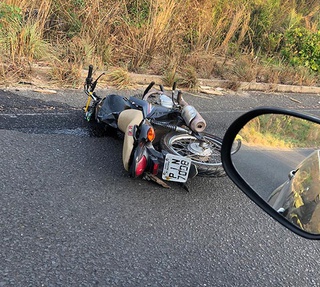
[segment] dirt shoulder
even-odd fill
[[[314,86],[283,85],[281,84],[251,82],[236,82],[227,80],[213,79],[198,79],[199,86],[198,88],[198,92],[211,95],[222,95],[226,93],[230,93],[250,91],[254,91],[270,93],[291,93],[314,94],[320,94],[320,87]],[[82,88],[82,85],[62,85],[56,82],[49,80],[48,73],[48,69],[43,67],[33,67],[31,72],[27,79],[24,79],[16,82],[12,82],[5,84],[0,84],[0,89],[33,90],[40,93],[56,93],[56,90],[67,89],[78,89]],[[143,74],[129,73],[130,79],[130,88],[139,89],[147,86],[150,82],[154,81],[158,84],[164,84],[161,76],[157,75]],[[103,89],[115,89],[115,87],[106,80],[106,77],[102,77],[98,85]],[[86,79],[87,71],[83,70],[81,74],[81,78]],[[94,75],[99,75],[101,71],[96,71]]]

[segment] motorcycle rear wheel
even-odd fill
[[[162,137],[160,143],[160,147],[170,153],[187,157],[191,159],[192,163],[196,165],[198,170],[198,175],[202,176],[211,177],[221,177],[226,175],[222,165],[221,158],[221,153],[222,139],[214,135],[206,133],[200,133],[203,137],[205,141],[200,141],[195,137],[191,135],[187,134],[183,134],[174,132],[170,132]]]

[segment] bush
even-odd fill
[[[320,30],[315,33],[308,30],[304,28],[296,28],[296,29],[289,31],[285,34],[285,43],[282,53],[287,60],[294,66],[302,65],[308,67],[314,71],[320,71]]]
[[[319,55],[319,46],[320,34],[313,32],[320,29],[320,13],[318,1],[266,0],[201,0],[196,1],[164,0],[159,1],[137,0],[95,0],[91,1],[81,0],[32,0],[2,0],[0,4],[0,64],[22,67],[21,63],[31,64],[39,60],[44,61],[55,70],[53,74],[65,81],[70,78],[75,78],[79,70],[91,63],[103,70],[111,66],[118,67],[127,67],[128,71],[158,73],[165,77],[168,82],[172,82],[177,76],[176,70],[183,70],[189,86],[196,86],[196,77],[209,77],[229,78],[233,81],[242,80],[253,81],[266,67],[259,67],[262,57],[283,60],[284,55],[286,65],[293,64],[294,73],[303,70],[303,77],[310,75],[305,70],[312,72],[320,70]],[[260,78],[281,81],[282,67],[272,67],[268,76]]]

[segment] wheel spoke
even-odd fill
[[[204,164],[212,165],[221,163],[220,148],[216,143],[209,138],[205,137],[205,142],[210,150],[211,154],[209,155],[203,154],[198,154],[192,151],[192,148],[188,148],[192,145],[196,145],[200,146],[201,142],[194,137],[189,135],[178,135],[171,138],[170,143],[171,147],[175,153],[180,155],[185,156],[196,162]]]

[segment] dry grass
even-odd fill
[[[0,3],[0,7],[19,7],[20,12],[13,11],[14,17],[8,11],[0,19],[0,59],[3,67],[0,71],[0,79],[6,66],[11,67],[8,71],[13,77],[27,75],[31,64],[38,61],[46,61],[52,68],[51,78],[55,81],[61,81],[70,85],[77,85],[77,78],[82,68],[92,64],[100,69],[106,69],[110,66],[128,67],[129,71],[157,73],[163,75],[166,82],[170,84],[181,76],[185,77],[185,85],[193,88],[197,87],[197,77],[204,78],[216,77],[233,81],[263,81],[300,84],[317,84],[319,79],[302,68],[294,70],[282,65],[272,65],[256,60],[262,52],[266,57],[277,56],[282,37],[275,37],[274,34],[280,35],[286,30],[301,24],[315,32],[319,27],[320,6],[317,1],[303,1],[298,5],[290,0],[261,1],[257,0],[242,1],[210,0],[198,1],[188,0],[184,1],[170,0],[138,0],[134,1],[124,0],[89,1],[35,0],[5,0]]]
[[[180,73],[181,77],[179,81],[179,86],[187,88],[194,91],[197,91],[198,87],[199,87],[198,78],[197,72],[193,66],[187,66],[187,67],[182,69]]]
[[[176,5],[174,0],[154,0],[149,2],[149,7],[148,16],[145,21],[139,24],[135,18],[135,15],[129,15],[129,12],[125,8],[124,15],[120,20],[120,25],[116,29],[116,41],[119,45],[118,53],[122,58],[128,61],[130,69],[137,72],[142,67],[150,62],[155,55],[159,50],[168,51],[172,45],[173,39],[168,37],[169,33],[176,34],[171,22],[175,15],[174,10]]]
[[[108,72],[107,78],[108,76],[108,80],[112,86],[114,86],[118,89],[125,89],[130,87],[131,85],[131,79],[128,70],[123,68],[119,68],[115,70],[109,73]]]
[[[177,68],[176,65],[171,66],[173,67],[169,67],[164,71],[162,80],[165,86],[167,86],[172,87],[175,81],[176,83],[179,80],[177,72]]]

